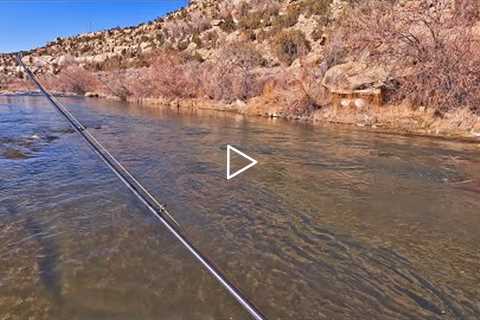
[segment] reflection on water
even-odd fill
[[[480,319],[480,149],[475,145],[379,135],[359,131],[313,127],[307,125],[227,116],[219,113],[182,114],[94,100],[65,99],[71,109],[87,126],[175,215],[195,243],[218,263],[221,267],[271,319]],[[200,319],[243,319],[248,318],[238,306],[156,221],[137,202],[41,97],[0,98],[0,315],[0,319]],[[227,183],[225,176],[225,144],[233,144],[260,161],[256,167]],[[16,150],[26,156],[16,156],[9,150]]]

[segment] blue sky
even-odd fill
[[[29,49],[41,46],[59,36],[66,36],[120,26],[128,26],[151,20],[186,5],[188,0],[68,0],[0,0],[0,52],[10,52]]]

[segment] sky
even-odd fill
[[[0,0],[0,53],[4,53],[30,49],[42,46],[58,37],[68,36],[120,26],[125,27],[149,21],[186,5],[188,0],[63,0]]]

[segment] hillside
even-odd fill
[[[321,8],[317,8],[314,0],[304,1],[267,1],[232,1],[192,0],[188,7],[152,21],[133,27],[112,29],[105,31],[94,32],[66,38],[58,38],[43,47],[23,53],[26,59],[38,74],[60,71],[64,66],[74,63],[79,64],[88,69],[101,70],[119,69],[140,67],[148,64],[144,60],[156,50],[163,49],[173,49],[191,55],[200,60],[215,59],[215,54],[225,44],[238,41],[250,42],[258,47],[269,60],[273,61],[268,42],[269,32],[273,33],[290,28],[299,29],[306,27],[312,43],[316,43],[319,35],[320,19],[324,19],[330,0],[325,1]],[[0,63],[7,77],[16,77],[18,73],[12,55],[0,55]],[[302,13],[308,13],[307,19]]]
[[[238,1],[192,0],[188,7],[147,23],[128,28],[119,28],[57,39],[44,47],[23,52],[24,60],[51,90],[191,108],[210,108],[249,114],[339,123],[420,133],[445,135],[480,136],[480,45],[479,3],[474,0],[393,0],[389,1],[325,0],[246,0]],[[0,55],[0,90],[9,91],[30,88],[22,71],[16,66],[12,55]]]

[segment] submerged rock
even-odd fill
[[[21,160],[25,159],[30,158],[30,156],[22,151],[14,148],[6,148],[2,153],[2,154],[6,159],[13,160]]]
[[[74,133],[74,130],[70,128],[63,128],[61,129],[53,130],[49,132],[43,132],[30,134],[19,137],[0,137],[0,159],[17,160],[21,160],[31,158],[49,144],[59,139],[64,134]]]
[[[48,135],[45,137],[45,141],[48,143],[52,142],[60,138],[57,136],[52,135]]]
[[[69,127],[66,128],[53,130],[52,131],[52,132],[62,134],[70,134],[75,133],[75,130],[73,128]]]

